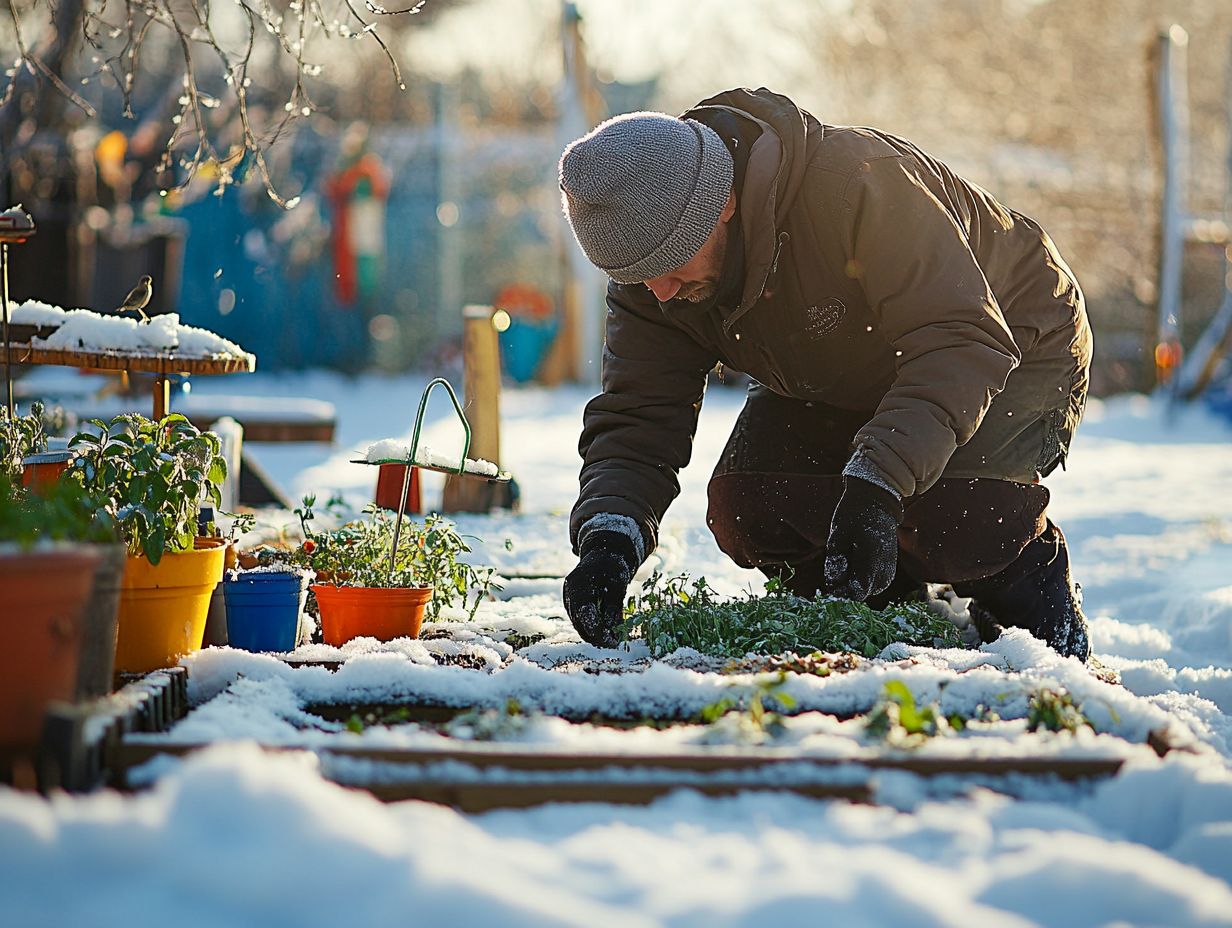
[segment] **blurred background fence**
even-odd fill
[[[555,0],[433,0],[422,15],[388,25],[407,89],[400,92],[378,50],[354,42],[313,92],[316,111],[270,151],[271,169],[283,195],[300,199],[288,212],[268,197],[245,155],[224,167],[242,182],[215,189],[219,165],[205,165],[184,192],[162,197],[151,168],[158,152],[141,120],[121,119],[117,95],[96,81],[82,90],[99,111],[93,119],[64,103],[5,141],[4,196],[34,212],[42,232],[13,262],[13,296],[101,308],[122,298],[144,267],[156,270],[157,306],[231,337],[259,355],[263,369],[317,367],[401,369],[450,363],[459,342],[463,304],[509,302],[515,323],[506,337],[506,368],[519,379],[533,377],[561,326],[569,273],[555,175],[558,152],[568,139],[562,37],[568,7]],[[1150,387],[1158,292],[1162,169],[1154,88],[1157,35],[1174,22],[1187,30],[1191,137],[1188,207],[1195,213],[1221,213],[1229,179],[1229,69],[1232,65],[1232,4],[1224,0],[850,0],[663,3],[579,1],[580,33],[604,114],[649,107],[675,112],[728,85],[768,86],[786,93],[825,122],[873,125],[910,138],[1048,229],[1084,283],[1097,337],[1096,392]],[[1223,290],[1224,243],[1209,240],[1185,246],[1182,337],[1190,345],[1216,310]],[[152,55],[136,103],[155,109],[175,66]],[[273,111],[279,98],[253,101]]]

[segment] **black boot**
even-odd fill
[[[1043,533],[1027,545],[1017,559],[1001,572],[983,579],[954,583],[953,588],[959,596],[974,598],[972,613],[991,629],[998,625],[1024,628],[1050,645],[1063,656],[1076,656],[1085,662],[1090,655],[1088,625],[1081,608],[1081,596],[1071,578],[1068,550],[1064,535],[1050,520]]]

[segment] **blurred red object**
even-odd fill
[[[397,512],[407,465],[395,464],[380,464],[377,485],[374,500],[379,507]],[[417,514],[422,512],[422,506],[419,473],[417,468],[412,468],[411,479],[403,512]]]

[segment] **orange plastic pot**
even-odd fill
[[[0,650],[0,747],[32,747],[39,741],[46,707],[52,700],[73,701],[77,680],[83,617],[103,549],[89,545],[65,549],[0,555],[0,634],[4,634]]]
[[[315,583],[311,588],[315,594],[319,608],[324,642],[329,645],[339,646],[356,637],[372,637],[385,642],[400,637],[417,638],[420,632],[426,607],[433,594],[433,588],[391,588],[341,587]]]
[[[121,589],[115,669],[117,673],[142,673],[176,665],[181,657],[201,648],[211,595],[223,574],[225,543],[222,539],[197,538],[194,550],[164,554],[158,565],[153,565],[144,557],[128,557]]]
[[[58,482],[62,474],[69,468],[75,453],[70,450],[56,450],[29,455],[23,459],[22,485],[35,493],[39,493]]]

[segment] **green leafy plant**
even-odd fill
[[[51,541],[113,543],[117,538],[117,528],[105,510],[100,508],[96,500],[89,496],[82,486],[72,481],[58,481],[49,485],[36,494],[27,492],[12,482],[6,474],[0,474],[0,543],[14,543],[25,551],[37,543]]]
[[[1072,733],[1083,727],[1095,728],[1080,707],[1074,703],[1072,695],[1064,688],[1053,689],[1042,686],[1031,693],[1028,703],[1027,726],[1028,730],[1033,732],[1042,728],[1052,732],[1067,731]]]
[[[962,730],[966,724],[964,719],[956,714],[947,718],[936,704],[918,706],[910,689],[900,680],[891,680],[884,685],[882,697],[867,716],[866,730],[870,735],[894,746],[908,748],[917,746],[930,738]]]
[[[855,652],[871,658],[893,642],[931,646],[961,647],[957,627],[922,604],[901,604],[880,611],[858,602],[830,598],[808,599],[788,593],[776,579],[766,582],[766,596],[749,595],[724,600],[701,578],[692,581],[686,574],[669,578],[657,573],[643,584],[641,595],[630,600],[624,630],[627,638],[639,629],[653,656],[659,657],[685,646],[713,656],[737,658],[750,654],[809,653],[817,650]]]
[[[118,525],[131,553],[147,557],[152,564],[158,564],[164,553],[189,550],[193,545],[199,509],[205,499],[219,506],[221,484],[228,474],[219,439],[214,433],[200,431],[182,415],[172,414],[157,422],[136,414],[125,414],[108,421],[89,420],[89,428],[70,439],[70,446],[77,454],[68,473],[83,486]]]
[[[31,412],[26,415],[10,415],[7,406],[0,406],[0,476],[4,476],[14,483],[20,483],[23,467],[23,459],[29,455],[46,451],[47,441],[43,422],[44,406],[38,402],[31,404]]]
[[[796,704],[795,698],[783,690],[787,680],[787,671],[781,671],[775,676],[761,680],[735,696],[725,695],[715,702],[704,706],[699,713],[700,720],[707,724],[713,724],[729,714],[738,713],[743,715],[743,720],[754,730],[763,734],[770,734],[782,729],[782,715],[777,711],[768,707],[767,703],[772,700],[782,709],[792,709]]]
[[[426,609],[427,620],[438,619],[441,609],[459,600],[464,609],[472,592],[475,597],[468,614],[471,618],[490,589],[497,589],[494,567],[477,568],[461,558],[472,551],[464,536],[458,533],[453,523],[435,514],[428,515],[422,523],[403,517],[397,550],[391,567],[395,517],[372,503],[363,510],[364,518],[351,520],[332,530],[315,529],[315,496],[306,496],[296,511],[304,537],[299,547],[276,557],[315,571],[319,582],[342,586],[388,588],[433,586],[434,594]]]
[[[225,512],[221,514],[230,518],[230,523],[227,529],[226,536],[229,541],[236,541],[255,527],[257,522],[256,515],[252,513],[234,513]]]

